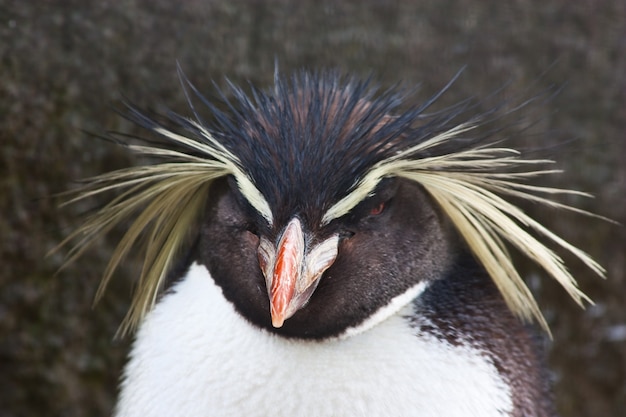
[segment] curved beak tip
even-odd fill
[[[278,316],[272,315],[272,326],[275,328],[279,328],[283,326],[284,322],[284,318],[282,315]]]

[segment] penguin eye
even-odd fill
[[[371,208],[370,213],[369,211],[370,216],[377,216],[379,215],[385,210],[387,202],[382,201],[384,202],[381,202],[375,206]]]

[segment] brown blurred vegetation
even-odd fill
[[[89,206],[59,207],[55,193],[72,187],[76,180],[133,163],[132,157],[119,148],[82,132],[135,131],[112,110],[124,95],[142,107],[186,109],[176,72],[177,61],[192,81],[210,97],[215,92],[210,81],[223,85],[225,76],[234,81],[270,85],[276,58],[282,70],[335,67],[362,76],[372,74],[384,87],[400,82],[409,86],[423,83],[418,97],[425,97],[446,83],[465,64],[467,68],[445,99],[450,102],[473,95],[485,95],[509,81],[513,93],[563,88],[542,110],[540,127],[547,134],[534,138],[529,145],[545,148],[566,172],[552,184],[593,192],[596,198],[566,201],[626,224],[626,4],[622,1],[409,1],[183,1],[38,1],[0,0],[0,416],[104,416],[110,413],[128,342],[112,340],[127,305],[132,284],[130,269],[121,272],[102,302],[91,308],[99,277],[117,236],[110,236],[76,263],[56,275],[64,254],[45,255],[78,223],[77,216]],[[563,417],[622,416],[626,407],[626,281],[625,272],[626,236],[624,227],[590,218],[529,208],[539,218],[598,259],[608,270],[608,280],[602,281],[574,262],[573,266],[584,290],[598,303],[583,312],[554,284],[537,278],[541,271],[523,266],[555,334],[549,361],[555,375],[557,402]]]

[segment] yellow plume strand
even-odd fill
[[[195,148],[215,158],[224,164],[235,178],[239,188],[242,193],[254,208],[271,224],[273,220],[271,210],[266,200],[260,192],[254,185],[250,178],[240,166],[238,158],[229,151],[220,143],[201,125],[194,121],[190,121],[192,125],[201,132],[202,136],[207,140],[210,145],[206,145],[193,140],[163,129],[157,129],[156,131],[161,134],[184,144]]]
[[[425,151],[461,134],[473,128],[470,124],[461,124],[447,131],[376,164],[366,174],[363,178],[356,182],[351,192],[328,209],[322,219],[322,226],[329,222],[346,214],[367,197],[372,194],[377,185],[383,178],[393,176],[398,167],[406,163],[415,165],[416,161],[408,159],[408,160],[401,159],[414,154]]]
[[[143,266],[130,308],[118,332],[124,334],[134,329],[154,304],[179,251],[189,239],[190,232],[198,222],[207,198],[210,183],[217,178],[229,175],[234,176],[241,191],[256,209],[271,223],[271,212],[266,201],[240,166],[239,160],[197,123],[191,121],[205,140],[201,142],[158,127],[153,130],[174,142],[196,151],[204,157],[194,156],[178,151],[152,146],[128,145],[129,149],[138,154],[159,158],[165,158],[167,162],[122,169],[97,176],[87,180],[84,186],[67,194],[74,196],[63,204],[70,204],[108,192],[116,191],[120,193],[95,213],[88,217],[82,225],[57,246],[55,250],[71,241],[76,241],[68,253],[64,266],[81,256],[95,240],[123,222],[132,219],[131,224],[116,247],[106,268],[96,296],[96,301],[101,297],[115,271],[129,252],[138,246],[143,246]]]
[[[386,177],[403,177],[421,184],[451,220],[474,254],[490,275],[511,310],[523,319],[528,320],[534,317],[549,334],[548,326],[533,296],[514,266],[506,244],[510,244],[534,262],[538,264],[561,285],[578,304],[591,301],[578,287],[575,280],[560,257],[526,230],[531,229],[574,255],[601,277],[605,277],[605,270],[587,254],[561,238],[526,214],[519,208],[505,200],[500,196],[510,196],[611,221],[577,208],[553,201],[541,195],[565,194],[589,197],[589,194],[573,190],[530,185],[523,182],[535,177],[560,172],[559,170],[525,170],[525,168],[554,162],[550,160],[520,158],[518,151],[509,148],[482,146],[443,155],[422,158],[418,156],[474,128],[473,124],[465,123],[401,152],[377,164],[357,183],[350,194],[331,207],[324,217],[324,224],[347,213],[361,201],[371,195],[379,182]]]

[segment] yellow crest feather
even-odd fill
[[[271,224],[272,218],[268,204],[249,178],[239,167],[239,160],[211,136],[209,132],[193,121],[189,121],[200,130],[205,141],[201,142],[179,135],[163,128],[155,128],[154,131],[170,140],[199,152],[204,157],[199,157],[173,150],[152,146],[128,145],[129,149],[139,154],[156,157],[163,157],[176,161],[122,169],[97,176],[88,180],[87,185],[70,193],[77,195],[64,204],[71,204],[110,191],[120,191],[119,195],[90,217],[58,246],[62,246],[74,239],[79,239],[69,252],[66,264],[72,262],[83,253],[96,238],[108,232],[116,225],[134,216],[132,223],[116,247],[106,268],[95,300],[101,297],[114,272],[131,249],[139,242],[143,243],[144,249],[143,265],[137,287],[129,310],[120,329],[122,334],[134,329],[154,304],[178,251],[188,238],[189,232],[197,221],[207,199],[209,186],[214,179],[228,175],[234,176],[241,191],[265,219]]]
[[[596,217],[600,217],[579,209],[555,202],[538,194],[571,194],[585,196],[589,194],[573,190],[527,185],[521,181],[536,176],[558,172],[554,170],[518,170],[522,167],[546,164],[553,161],[534,159],[520,159],[517,150],[485,146],[437,156],[418,158],[415,154],[436,147],[457,136],[474,128],[472,124],[461,124],[449,130],[377,164],[356,184],[352,192],[333,206],[323,218],[326,223],[349,212],[357,204],[372,193],[378,183],[385,177],[403,177],[421,184],[451,220],[476,257],[485,268],[502,294],[509,308],[520,317],[527,320],[534,317],[549,334],[549,328],[533,296],[515,268],[505,243],[511,244],[531,260],[538,264],[560,284],[578,304],[591,301],[578,287],[576,281],[566,267],[560,257],[526,230],[531,229],[572,253],[597,274],[604,277],[606,271],[587,254],[564,240],[533,219],[516,206],[506,201],[497,194],[507,195]]]

